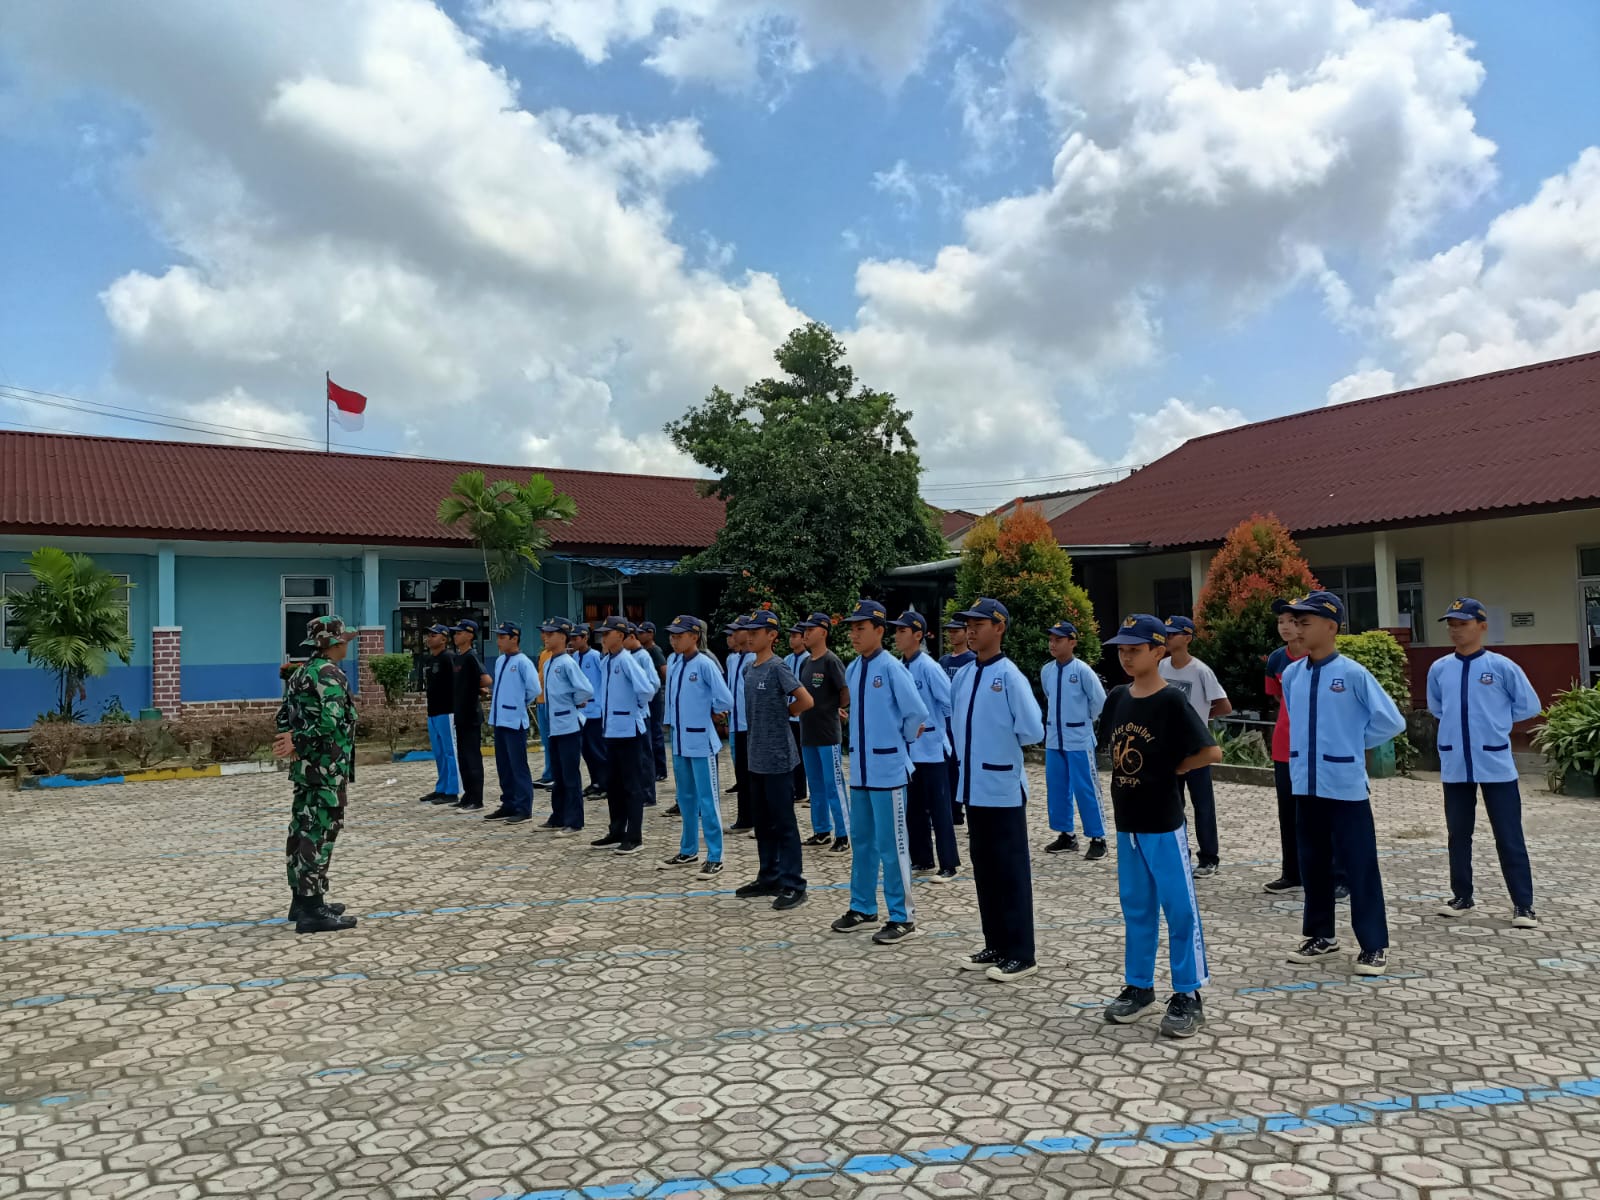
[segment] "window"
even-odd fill
[[[305,640],[307,624],[316,617],[332,615],[333,581],[331,577],[311,576],[284,576],[281,580],[281,603],[284,655],[284,659],[303,660],[309,656],[301,644]]]
[[[458,608],[463,606],[487,608],[489,601],[489,586],[486,581],[455,578],[407,578],[398,581],[398,602],[401,607],[437,607]]]
[[[31,572],[0,574],[0,599],[11,592],[22,592],[31,591],[37,583]],[[113,573],[112,577],[122,585],[121,598],[124,632],[130,632],[130,619],[128,609],[128,591],[130,584],[130,578],[127,574]],[[6,645],[6,625],[10,615],[9,607],[0,602],[0,648]]]
[[[1595,577],[1600,578],[1600,547],[1580,549],[1580,575],[1584,577]]]
[[[1191,580],[1188,577],[1156,580],[1154,585],[1155,611],[1151,614],[1165,620],[1170,617],[1180,615],[1192,615],[1194,602]]]
[[[398,601],[400,606],[421,606],[429,603],[430,587],[430,581],[426,579],[400,579],[398,583],[399,592]]]
[[[1426,632],[1431,623],[1423,609],[1422,564],[1420,560],[1401,560],[1396,562],[1396,577],[1399,614],[1410,617],[1411,641],[1417,645],[1426,644]]]

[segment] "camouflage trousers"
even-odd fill
[[[328,868],[335,841],[343,825],[346,800],[346,787],[342,784],[336,788],[295,786],[286,850],[288,883],[297,896],[322,896],[328,891]]]

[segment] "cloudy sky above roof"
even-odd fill
[[[154,436],[203,435],[87,414],[78,400],[289,439],[322,437],[321,373],[372,397],[366,428],[342,445],[568,466],[689,472],[660,429],[716,383],[734,389],[771,370],[771,349],[799,322],[820,318],[839,330],[861,377],[911,408],[934,502],[972,509],[1157,456],[1190,435],[1297,409],[1600,347],[1599,23],[1588,0],[1541,3],[1538,23],[1498,0],[1427,3],[990,0],[474,0],[437,6],[417,0],[232,5],[169,0],[141,6],[12,5],[0,33],[0,142],[8,283],[0,297],[0,381],[74,398],[49,407],[0,389],[0,424]]]

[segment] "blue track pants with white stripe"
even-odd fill
[[[1119,894],[1125,922],[1125,984],[1140,988],[1153,988],[1161,914],[1166,917],[1173,988],[1175,992],[1194,992],[1209,982],[1204,940],[1193,884],[1186,827],[1162,833],[1117,833]]]
[[[893,789],[850,789],[850,835],[852,856],[850,909],[866,914],[877,914],[876,898],[880,873],[889,921],[908,922],[915,920],[910,895],[911,870],[908,850],[905,811],[906,791],[904,787]]]
[[[1051,831],[1070,834],[1074,832],[1074,800],[1081,817],[1084,835],[1092,839],[1102,839],[1106,836],[1099,794],[1094,752],[1086,749],[1061,750],[1049,748],[1046,753],[1047,816]]]

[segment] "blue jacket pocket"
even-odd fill
[[[707,732],[706,728],[686,728],[683,732],[690,734],[702,734]]]
[[[1296,750],[1292,750],[1289,752],[1289,756],[1292,760],[1300,757],[1300,752]]]
[[[1355,756],[1338,756],[1323,754],[1322,760],[1329,763],[1342,764],[1350,764],[1356,761]]]
[[[1086,722],[1079,721],[1077,722],[1065,722],[1064,724],[1066,728],[1081,728],[1085,726]]]
[[[981,769],[985,771],[998,772],[1011,772],[1014,768],[1012,764],[1003,764],[981,763]]]
[[[571,714],[571,709],[567,710],[554,711],[553,716],[558,717],[563,717]]]
[[[1453,752],[1453,745],[1447,745],[1441,744],[1437,747],[1439,751],[1445,753]]]
[[[1486,745],[1480,748],[1485,752],[1501,752],[1509,749],[1509,743],[1498,745]]]
[[[902,753],[897,747],[873,747],[872,753],[878,755],[892,755]]]

